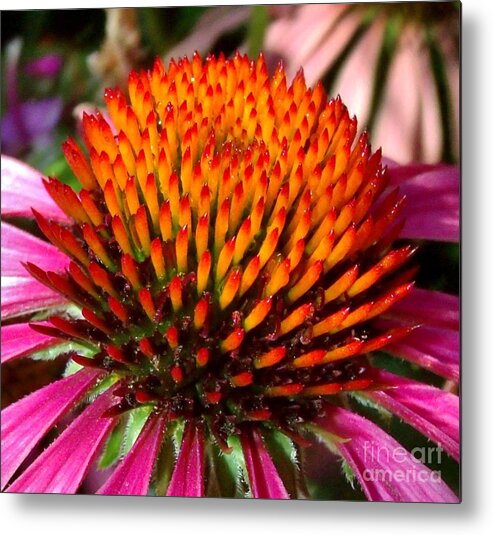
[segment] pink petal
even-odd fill
[[[374,400],[397,416],[401,418],[447,451],[455,460],[459,461],[459,399],[457,395],[439,389],[382,371],[379,374],[379,380],[383,383],[392,387],[381,391],[368,391],[365,395]]]
[[[403,238],[433,240],[455,242],[459,242],[459,217],[460,203],[459,199],[460,185],[459,167],[442,165],[432,166],[421,166],[414,164],[409,166],[395,167],[389,168],[389,178],[392,185],[399,185],[401,193],[405,195],[407,199],[406,206],[403,213],[406,223],[401,234]]]
[[[2,445],[1,468],[1,485],[3,489],[22,462],[51,427],[67,412],[75,406],[95,383],[102,372],[86,369],[68,377],[48,385],[11,405],[2,411],[2,424],[1,429]]]
[[[46,191],[42,181],[42,174],[38,171],[27,165],[11,157],[2,155],[1,158],[1,190],[2,194],[1,205],[1,212],[3,216],[12,217],[21,217],[34,218],[31,210],[32,206],[46,217],[64,221],[68,218],[55,203]]]
[[[17,324],[7,325],[1,327],[1,343],[2,347],[1,358],[1,362],[4,363],[16,358],[22,357],[38,351],[43,350],[64,342],[59,339],[36,332],[26,323],[21,323]],[[43,321],[41,325],[45,324]]]
[[[251,492],[254,498],[289,499],[289,495],[265,446],[258,430],[252,428],[243,432],[240,437],[247,469]]]
[[[372,501],[434,502],[455,503],[459,501],[455,495],[441,479],[439,472],[433,472],[419,461],[390,436],[374,423],[358,415],[338,407],[328,406],[326,415],[316,420],[316,425],[341,438],[336,444],[340,453],[348,463],[360,483],[367,498]]]
[[[460,374],[459,363],[459,335],[458,331],[420,327],[400,341],[390,344],[385,347],[385,351],[405,359],[448,379],[458,383]]]
[[[161,444],[161,439],[165,426],[165,418],[157,416],[151,416],[142,432],[130,451],[103,486],[97,492],[97,494],[114,495],[146,495],[148,490],[150,480],[155,461]]]
[[[385,326],[380,319],[381,326],[386,328],[409,324],[423,324],[401,340],[386,346],[385,351],[405,359],[448,379],[458,382],[459,378],[460,350],[459,329],[459,297],[439,292],[420,289],[414,289],[411,294],[391,308],[386,315],[390,321],[385,321]]]
[[[79,415],[71,424],[22,474],[6,491],[11,492],[38,493],[58,493],[71,494],[75,493],[116,421],[115,419],[102,416],[105,411],[115,404],[115,399],[113,395],[114,386],[102,394]]]
[[[1,249],[2,256],[1,260],[2,282],[1,295],[2,299],[1,310],[4,319],[66,303],[66,299],[35,280],[25,269],[21,262],[29,261],[45,270],[60,271],[66,269],[70,259],[52,245],[38,238],[7,223],[3,222],[1,228],[1,234],[2,238]]]
[[[451,329],[458,330],[460,313],[459,306],[459,297],[441,292],[415,288],[410,294],[400,301],[390,309],[388,316],[394,319],[423,323],[432,327]]]
[[[190,422],[186,425],[180,452],[178,458],[167,492],[167,496],[188,497],[204,497],[204,438],[202,428],[197,424]]]

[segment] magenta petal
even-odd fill
[[[440,376],[455,382],[459,381],[460,374],[459,361],[459,347],[460,343],[458,331],[420,327],[401,340],[386,346],[384,350],[389,353],[397,356],[414,363],[425,369],[427,369]]]
[[[1,203],[1,212],[3,216],[12,217],[21,217],[34,218],[31,209],[33,207],[43,214],[45,217],[59,220],[66,221],[67,217],[55,203],[46,191],[42,181],[42,174],[38,171],[27,165],[9,156],[2,155],[1,160],[1,190],[2,194]]]
[[[82,412],[70,425],[22,474],[6,491],[11,492],[38,493],[58,493],[71,494],[75,493],[116,421],[114,418],[102,417],[105,411],[115,404],[116,400],[113,396],[114,386],[101,395]]]
[[[167,492],[167,496],[188,497],[204,497],[204,438],[202,428],[197,424],[191,422],[186,425],[179,455]]]
[[[68,377],[48,385],[11,405],[2,411],[1,441],[2,445],[1,468],[1,485],[3,489],[17,469],[39,441],[54,424],[82,398],[95,383],[101,372],[93,370],[86,369]]]
[[[62,340],[36,332],[26,323],[20,323],[18,324],[6,325],[1,327],[1,362],[4,363],[16,358],[31,354],[37,351],[43,350],[63,342]],[[46,324],[41,321],[41,325]]]
[[[61,271],[65,269],[70,259],[52,245],[7,223],[3,222],[1,226],[1,262],[2,280],[1,294],[2,300],[1,307],[2,315],[4,319],[36,311],[66,303],[66,299],[37,281],[27,272],[21,262],[31,262],[44,270]]]
[[[390,321],[386,323],[386,328],[409,324],[423,324],[420,328],[413,331],[407,336],[401,340],[386,346],[385,351],[405,359],[448,379],[458,382],[459,376],[460,345],[459,336],[459,297],[440,292],[418,289],[414,289],[411,294],[391,308],[386,315]],[[379,323],[383,324],[380,319]]]
[[[148,490],[150,480],[155,461],[161,444],[161,439],[165,425],[165,418],[157,416],[151,416],[136,442],[125,458],[120,463],[110,477],[105,483],[97,492],[97,494],[114,495],[146,495]]]
[[[389,167],[389,176],[391,185],[400,185],[400,192],[407,196],[407,201],[403,216],[407,219],[401,235],[403,238],[459,242],[459,211],[460,207],[459,196],[459,184],[460,180],[458,167],[441,165],[431,166],[410,165],[399,167]]]
[[[368,499],[374,501],[425,502],[458,503],[458,499],[441,478],[439,472],[432,471],[421,463],[395,440],[374,423],[354,413],[338,407],[328,406],[326,415],[316,420],[315,424],[332,434],[336,435],[342,439],[336,443],[337,448],[352,469]]]
[[[388,316],[396,319],[400,319],[412,322],[418,322],[423,323],[432,327],[439,327],[458,330],[460,313],[459,306],[459,298],[456,296],[436,291],[415,288],[410,294],[400,301],[390,309]]]
[[[439,389],[382,371],[379,371],[379,381],[392,387],[381,391],[368,391],[366,395],[408,423],[440,446],[452,456],[455,460],[459,461],[459,399],[457,395]]]
[[[289,499],[289,495],[265,446],[258,430],[252,429],[242,432],[241,436],[241,440],[251,491],[254,498]]]

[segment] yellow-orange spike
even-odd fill
[[[80,266],[74,262],[71,261],[69,265],[69,272],[73,280],[86,292],[94,298],[99,299],[99,295],[98,292],[89,278],[85,274]]]
[[[155,238],[151,243],[150,253],[151,257],[151,261],[155,271],[158,280],[162,280],[165,278],[166,270],[161,240],[159,238]]]
[[[250,288],[257,278],[260,272],[260,257],[256,256],[251,259],[242,275],[239,293],[240,297]]]
[[[169,190],[168,195],[170,206],[173,222],[176,225],[178,225],[179,209],[180,198],[179,185],[179,179],[177,173],[173,173],[170,177],[169,184]]]
[[[383,334],[365,342],[361,342],[362,347],[362,351],[366,353],[378,350],[390,343],[393,343],[405,337],[416,328],[419,328],[419,325],[413,325],[409,326],[397,327],[388,331]]]
[[[279,263],[277,267],[274,271],[269,281],[264,290],[264,295],[268,296],[272,296],[274,295],[288,284],[290,279],[290,259],[285,259]]]
[[[187,271],[188,261],[188,237],[189,233],[188,228],[186,225],[179,229],[176,238],[175,247],[177,263],[177,269],[179,273],[184,273]]]
[[[344,320],[349,317],[350,313],[350,307],[345,307],[334,313],[325,318],[313,326],[312,331],[313,337],[317,337],[328,333],[330,334],[334,332],[339,327],[343,324]]]
[[[308,303],[302,305],[296,309],[285,318],[281,322],[279,328],[279,334],[283,335],[293,330],[301,325],[310,318],[311,318],[314,312],[314,308],[312,304]]]
[[[139,290],[142,286],[139,275],[137,264],[130,254],[123,254],[121,260],[121,270],[126,279],[127,279],[135,290]]]
[[[136,171],[136,165],[134,153],[131,144],[129,140],[123,131],[119,131],[118,140],[119,143],[118,148],[128,174],[129,176],[134,176]]]
[[[216,286],[222,281],[228,270],[232,260],[234,254],[235,248],[236,237],[234,235],[224,246],[219,254],[216,266],[215,280]]]
[[[129,236],[125,227],[120,217],[116,215],[111,221],[113,234],[117,242],[121,249],[124,254],[128,254],[133,256],[133,251]]]
[[[128,177],[128,173],[123,160],[121,154],[118,154],[114,162],[113,166],[114,176],[120,190],[124,192]]]
[[[99,330],[110,336],[113,334],[107,323],[101,318],[91,310],[85,307],[81,311],[82,315],[88,322]]]
[[[108,273],[104,269],[94,262],[90,262],[88,267],[89,273],[91,277],[95,284],[101,288],[107,293],[113,297],[117,299],[120,297],[119,293],[116,291]]]
[[[145,189],[145,198],[147,206],[153,225],[154,231],[157,233],[159,229],[159,205],[157,188],[154,176],[151,172],[147,177]]]
[[[276,248],[279,238],[280,232],[278,228],[275,228],[269,232],[263,242],[258,255],[260,263],[260,268],[263,268],[274,252]]]
[[[137,187],[135,181],[133,177],[129,177],[126,184],[125,189],[125,197],[129,211],[131,215],[135,215],[140,206],[140,202]]]
[[[176,313],[183,307],[182,294],[182,281],[179,276],[175,276],[170,282],[168,287],[169,289],[169,293],[172,304],[173,309]]]
[[[242,217],[245,204],[246,197],[244,189],[242,182],[239,182],[236,186],[233,193],[230,212],[229,217],[229,228],[231,232],[237,231],[236,230]]]
[[[85,211],[89,217],[93,225],[98,226],[103,224],[103,215],[94,202],[88,190],[84,189],[80,191],[79,195],[81,203]]]
[[[82,227],[82,231],[84,239],[93,252],[105,266],[108,269],[113,272],[116,270],[115,264],[109,255],[96,231],[94,230],[92,226],[88,224],[84,224]]]
[[[122,217],[121,210],[119,195],[119,192],[116,191],[113,183],[110,179],[105,183],[104,190],[104,197],[106,205],[111,216],[113,217],[116,215]]]
[[[236,269],[231,272],[227,278],[223,288],[219,296],[219,304],[221,309],[223,310],[229,306],[235,297],[238,291],[240,285],[241,279],[241,271],[238,269]]]
[[[336,299],[343,295],[351,286],[357,278],[359,270],[359,265],[355,265],[349,269],[338,279],[328,288],[324,291],[324,301],[327,303]]]
[[[186,227],[191,228],[192,217],[191,214],[190,198],[188,194],[180,199],[179,208],[178,225],[181,227],[188,226]]]
[[[204,325],[206,320],[209,309],[209,300],[203,296],[197,303],[194,310],[194,325],[197,330],[200,330]]]
[[[276,386],[269,387],[265,389],[265,395],[268,397],[289,397],[299,395],[303,391],[304,387],[302,384],[295,383],[291,383],[291,384]]]
[[[236,350],[241,344],[243,340],[245,333],[243,329],[239,328],[234,330],[230,335],[220,342],[220,348],[223,353],[230,352]]]
[[[271,309],[273,300],[272,297],[268,297],[261,300],[252,310],[244,320],[243,325],[246,333],[248,332],[263,322],[270,310]]]
[[[298,368],[312,367],[322,362],[324,357],[326,354],[326,350],[314,350],[294,359],[291,363],[293,367]]]
[[[364,291],[377,282],[377,281],[388,273],[395,270],[407,261],[416,250],[417,249],[410,246],[406,246],[400,249],[392,251],[389,253],[369,270],[357,279],[354,283],[347,291],[348,297],[353,297]]]
[[[89,263],[89,256],[83,247],[80,243],[71,232],[64,228],[60,227],[56,227],[52,225],[54,231],[58,230],[59,234],[59,245],[61,249],[65,249],[72,257],[76,259],[80,262],[86,267]]]
[[[168,343],[172,350],[173,349],[174,349],[178,346],[179,342],[179,334],[178,329],[174,326],[170,326],[166,331],[165,336]]]
[[[295,245],[290,252],[287,258],[289,259],[290,263],[290,270],[293,271],[297,267],[303,256],[305,249],[305,241],[301,238]]]
[[[135,215],[135,229],[139,240],[140,246],[145,256],[149,256],[150,252],[150,236],[147,215],[146,211],[145,206],[140,206]]]
[[[252,226],[250,217],[247,217],[243,222],[240,228],[236,237],[235,247],[234,251],[233,262],[236,265],[241,261],[244,255],[247,248],[250,244],[251,236],[251,232]]]
[[[204,347],[199,349],[196,355],[196,360],[198,368],[199,367],[204,367],[208,362],[210,357],[209,350]]]
[[[108,304],[111,311],[124,325],[127,325],[129,321],[129,314],[127,308],[118,300],[109,295],[108,300]]]
[[[199,217],[195,235],[196,250],[197,256],[197,261],[199,261],[201,256],[208,247],[209,225],[209,217],[208,212]]]
[[[319,280],[323,270],[323,261],[319,260],[309,268],[306,272],[296,284],[288,291],[287,296],[287,302],[293,303],[303,296],[306,292],[312,288],[315,283]]]
[[[160,190],[164,198],[168,198],[169,192],[169,183],[171,172],[171,167],[165,150],[161,149],[159,153],[158,160],[158,174]]]
[[[159,217],[159,227],[162,239],[165,241],[172,240],[173,236],[172,218],[170,206],[168,199],[162,203],[160,210]]]
[[[356,230],[355,225],[351,225],[341,237],[333,249],[331,253],[327,259],[324,264],[324,271],[326,272],[332,268],[338,263],[346,257],[354,243],[356,236]]]
[[[154,303],[152,297],[151,293],[148,288],[142,288],[139,292],[138,297],[144,311],[150,320],[154,321],[156,315],[156,311]]]
[[[62,149],[64,154],[71,169],[76,177],[85,189],[90,191],[97,188],[98,184],[96,179],[90,166],[77,143],[70,136],[62,145]]]
[[[199,261],[197,271],[197,290],[199,296],[204,292],[207,287],[212,261],[212,256],[209,250],[205,250]]]
[[[378,315],[381,315],[393,305],[408,295],[412,290],[414,286],[414,282],[407,282],[389,292],[382,297],[375,301],[371,309],[368,314],[367,319],[370,319]]]
[[[336,219],[337,215],[335,209],[331,209],[327,214],[323,219],[323,220],[312,235],[306,246],[306,251],[308,255],[313,254],[320,244],[320,243],[328,234],[333,233],[333,229]]]
[[[214,243],[214,252],[216,256],[224,245],[225,241],[225,237],[228,230],[229,214],[229,199],[225,199],[222,203],[218,211],[216,218],[215,226]]]
[[[203,185],[200,192],[198,212],[199,216],[202,216],[207,213],[210,213],[211,205],[211,193],[209,188],[207,185]]]
[[[244,387],[252,384],[253,382],[253,374],[250,372],[243,372],[241,373],[231,377],[230,380],[233,387]]]
[[[254,362],[254,366],[256,369],[260,369],[273,366],[281,361],[285,357],[286,353],[286,349],[283,345],[278,347],[274,348],[269,351],[255,357]]]
[[[321,362],[324,364],[330,362],[336,361],[352,357],[362,352],[362,349],[365,343],[357,339],[349,343],[326,352]]]
[[[341,392],[342,388],[341,383],[327,383],[313,386],[309,386],[304,389],[303,395],[308,397],[309,396],[321,396],[332,395]]]

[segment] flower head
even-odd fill
[[[44,291],[7,303],[6,316],[23,317],[41,309],[43,321],[31,321],[28,338],[24,324],[7,325],[7,360],[53,345],[70,360],[66,376],[10,406],[4,411],[2,477],[9,491],[75,492],[101,450],[114,470],[98,493],[147,494],[152,475],[156,493],[193,496],[227,494],[228,481],[233,480],[232,494],[282,498],[299,496],[299,486],[280,476],[275,449],[294,453],[318,435],[338,450],[358,476],[362,443],[371,439],[391,446],[398,444],[374,423],[348,410],[348,396],[356,394],[392,410],[457,457],[458,453],[455,395],[377,370],[370,353],[406,342],[420,324],[391,315],[397,303],[412,295],[414,268],[409,262],[416,248],[410,243],[395,243],[403,228],[404,197],[392,187],[379,151],[372,152],[366,133],[356,139],[357,124],[339,98],[328,99],[321,84],[308,89],[301,70],[288,87],[282,65],[270,78],[262,55],[256,62],[237,53],[232,59],[210,56],[204,61],[196,54],[165,67],[158,59],[150,71],[129,74],[129,103],[119,88],[105,91],[110,123],[100,114],[83,116],[84,143],[89,157],[72,138],[63,147],[68,162],[81,185],[79,192],[51,177],[43,183],[56,206],[43,213],[44,197],[31,204],[38,226],[52,246],[6,224],[6,232],[18,243],[33,243],[18,255],[30,277],[24,289]],[[362,483],[369,499],[456,500],[443,482],[428,481],[415,495],[405,486],[390,490]],[[92,401],[44,452],[16,476],[16,470],[49,429],[88,395]],[[442,404],[451,424],[445,430],[428,399]],[[412,455],[406,454],[406,466],[413,470]],[[247,484],[236,477],[239,465]]]

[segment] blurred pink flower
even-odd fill
[[[459,9],[457,2],[332,4],[316,4],[293,6],[289,9],[277,10],[265,38],[264,51],[272,63],[283,59],[288,76],[292,78],[301,64],[308,84],[323,79],[330,94],[339,94],[359,119],[361,127],[369,126],[375,145],[385,147],[386,155],[402,163],[418,160],[424,162],[450,161],[458,158],[459,110],[459,57],[458,53]]]

